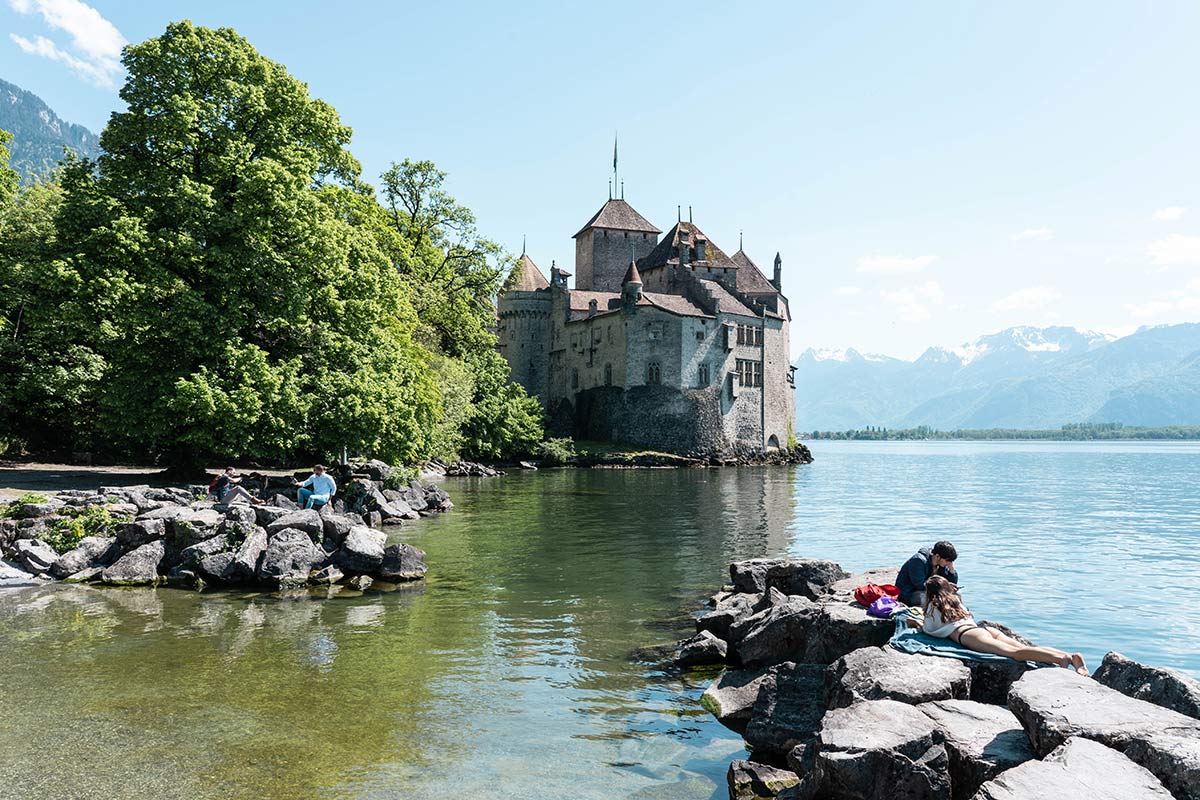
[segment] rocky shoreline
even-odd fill
[[[957,659],[904,654],[888,646],[896,623],[869,617],[853,597],[853,588],[868,583],[894,583],[894,567],[852,575],[833,562],[815,559],[758,559],[730,565],[731,584],[712,597],[712,609],[696,619],[697,635],[679,644],[673,659],[680,668],[721,663],[726,668],[702,695],[701,704],[726,726],[744,736],[751,758],[732,762],[728,774],[730,800],[773,798],[800,800],[1016,800],[1065,796],[1135,800],[1142,798],[1200,800],[1200,682],[1174,670],[1149,667],[1110,652],[1091,679],[1057,667],[1036,669],[1019,662],[964,662]]]
[[[374,582],[393,584],[423,579],[427,569],[424,552],[405,543],[389,544],[381,527],[451,510],[453,504],[443,488],[414,481],[404,485],[391,480],[392,468],[380,461],[344,469],[345,481],[336,499],[317,510],[300,510],[292,486],[269,487],[272,479],[250,475],[242,484],[256,489],[266,505],[220,504],[204,499],[208,485],[180,487],[101,487],[94,491],[66,490],[37,502],[13,504],[11,517],[0,520],[0,586],[34,585],[54,580],[122,586],[171,586],[201,591],[208,587],[252,586],[273,589],[343,585],[362,590]],[[46,539],[63,540],[63,531],[98,512],[105,535],[69,536],[72,546],[57,549]]]

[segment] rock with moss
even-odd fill
[[[755,761],[743,760],[735,760],[730,765],[727,775],[727,780],[730,800],[772,800],[800,783],[800,777],[791,771]]]
[[[769,671],[768,670],[726,670],[702,693],[700,704],[720,722],[727,727],[739,733],[744,733],[751,718],[751,714],[761,686]]]
[[[424,552],[406,543],[394,543],[384,548],[382,560],[373,575],[382,580],[394,582],[404,582],[418,580],[424,577],[427,571]]]
[[[308,582],[310,573],[325,561],[326,555],[323,550],[314,544],[308,532],[297,528],[286,528],[270,535],[258,568],[258,578],[267,583],[279,586],[289,586],[302,585]]]
[[[380,531],[364,526],[354,526],[348,533],[335,555],[335,563],[348,574],[371,574],[382,564],[387,536]]]
[[[63,579],[86,569],[94,567],[102,568],[110,565],[118,559],[122,553],[122,548],[115,537],[100,537],[92,536],[83,538],[75,548],[61,555],[50,568],[50,572],[55,578]]]
[[[165,554],[165,547],[162,539],[145,544],[127,553],[101,572],[100,577],[101,582],[113,585],[127,586],[144,585],[153,585],[160,582],[159,565]]]

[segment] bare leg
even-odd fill
[[[1066,652],[1047,647],[1042,649],[1062,654],[1058,665],[1067,668],[1072,668],[1078,673],[1085,676],[1089,674],[1082,655],[1078,653],[1067,654]],[[991,634],[995,639],[1018,649],[1029,646],[1016,639],[996,629],[984,626],[984,630]]]
[[[1082,657],[1078,654],[1070,654],[1055,648],[1014,644],[1010,637],[1004,636],[1005,641],[996,636],[997,632],[982,628],[975,628],[964,633],[961,638],[961,645],[971,650],[1003,656],[1017,660],[1051,664],[1061,666],[1069,663],[1081,674],[1087,674]]]

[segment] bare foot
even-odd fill
[[[1086,666],[1082,655],[1078,653],[1074,653],[1070,655],[1070,661],[1076,672],[1084,677],[1088,677],[1090,674]]]

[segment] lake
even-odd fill
[[[53,586],[0,593],[0,793],[5,797],[377,798],[457,796],[611,798],[724,798],[727,762],[743,754],[741,738],[715,723],[695,702],[712,674],[670,675],[631,653],[681,637],[704,597],[726,579],[729,560],[779,554],[825,557],[854,570],[895,563],[942,537],[956,543],[965,598],[977,615],[1005,622],[1036,641],[1083,652],[1093,668],[1107,650],[1200,675],[1200,623],[1188,609],[1200,586],[1200,445],[1168,443],[889,443],[811,442],[817,462],[803,467],[706,470],[555,470],[446,482],[457,509],[392,533],[428,551],[429,580],[396,592],[315,596]]]

